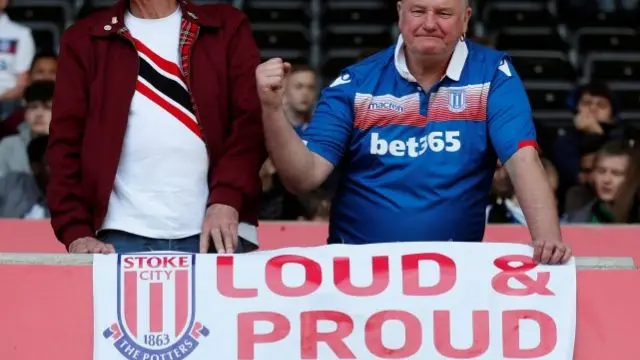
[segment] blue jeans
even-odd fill
[[[145,237],[117,230],[107,230],[100,233],[98,238],[105,243],[113,245],[117,253],[149,252],[150,251],[170,251],[194,253],[199,253],[199,235],[195,235],[180,239],[158,239]],[[258,247],[254,244],[240,237],[237,246],[236,253],[244,253],[256,250]],[[216,253],[215,247],[211,244],[209,253]]]

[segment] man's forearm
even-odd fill
[[[280,177],[287,189],[295,193],[301,193],[309,191],[320,185],[324,179],[321,179],[321,174],[318,174],[315,156],[308,150],[287,119],[282,109],[263,109],[263,120],[266,144],[267,149]]]
[[[527,225],[534,241],[544,239],[553,240],[561,238],[559,220],[554,195],[545,172],[540,161],[537,153],[534,148],[529,147],[518,150],[505,164],[516,193],[516,196],[526,218]]]

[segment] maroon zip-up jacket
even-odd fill
[[[61,44],[48,151],[50,178],[47,197],[54,231],[58,239],[67,246],[80,237],[94,236],[103,223],[120,158],[129,112],[138,74],[138,56],[124,23],[124,13],[128,6],[128,0],[120,0],[115,6],[82,19],[64,32]],[[253,38],[249,21],[241,11],[229,5],[220,4],[197,6],[185,0],[179,0],[183,15],[180,48],[182,59],[181,69],[186,83],[190,90],[194,107],[207,147],[210,160],[208,205],[215,203],[226,204],[238,210],[240,221],[257,224],[261,186],[258,172],[266,156],[261,121],[261,111],[256,89],[255,70],[260,61],[260,54]]]

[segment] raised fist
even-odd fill
[[[285,78],[291,68],[291,65],[280,58],[272,58],[261,64],[256,69],[256,73],[257,91],[263,107],[274,108],[280,108],[283,104],[283,95],[285,82]]]

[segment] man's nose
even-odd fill
[[[436,19],[435,15],[433,11],[428,11],[426,14],[425,19],[423,23],[423,27],[425,30],[432,31],[436,29]]]

